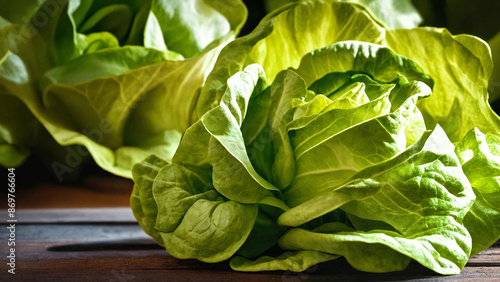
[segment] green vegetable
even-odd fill
[[[216,262],[231,258],[231,268],[242,271],[285,270],[302,271],[315,264],[343,256],[356,269],[372,272],[402,271],[412,259],[440,274],[458,274],[465,265],[469,257],[483,250],[500,238],[500,202],[498,180],[500,176],[500,118],[490,110],[487,100],[488,79],[492,69],[491,55],[483,41],[468,35],[451,36],[445,29],[425,28],[390,30],[372,17],[362,6],[324,0],[320,1],[302,1],[279,8],[268,15],[252,33],[228,44],[222,51],[201,92],[197,108],[200,118],[184,134],[171,163],[152,156],[134,167],[135,186],[131,200],[132,209],[140,225],[174,256]],[[277,257],[267,256],[265,252],[277,244],[284,252]]]
[[[0,13],[0,84],[2,105],[17,112],[17,116],[0,117],[0,143],[6,154],[0,154],[0,165],[15,166],[21,164],[31,150],[39,153],[29,138],[35,134],[32,126],[21,126],[21,120],[47,130],[60,146],[83,145],[100,167],[121,176],[131,177],[131,166],[153,153],[169,160],[178,144],[181,135],[197,118],[194,108],[202,85],[221,49],[237,35],[246,17],[246,9],[239,0],[209,1],[200,0],[180,1],[155,0],[149,1],[126,0],[108,1],[28,1],[26,6],[14,2],[2,6]],[[60,179],[69,170],[75,167],[48,154],[46,160]],[[59,149],[63,156],[65,149]]]

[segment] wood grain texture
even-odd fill
[[[24,224],[51,223],[97,223],[101,222],[110,223],[135,223],[136,221],[133,215],[132,210],[128,207],[118,208],[86,208],[70,209],[66,208],[62,209],[21,209],[16,212],[17,219]],[[6,221],[8,218],[8,214],[4,212],[0,217],[2,221]]]
[[[495,244],[488,249],[475,256],[471,257],[468,262],[469,267],[470,266],[496,266],[500,267],[500,241],[497,241]]]
[[[23,261],[18,264],[18,276],[26,281],[34,280],[49,281],[153,281],[157,280],[176,281],[200,280],[225,281],[234,280],[265,281],[291,281],[337,279],[342,281],[349,280],[394,281],[417,279],[425,281],[451,280],[466,280],[478,278],[500,279],[500,266],[467,266],[460,275],[452,276],[439,276],[415,263],[410,264],[405,271],[392,273],[378,274],[359,272],[350,267],[345,260],[341,259],[323,264],[303,273],[293,273],[285,271],[278,271],[267,273],[243,273],[232,271],[226,262],[215,264],[206,264],[191,260],[178,260],[165,254],[161,256],[135,257],[104,257],[55,259],[28,261]]]
[[[112,175],[92,175],[83,177],[79,182],[73,183],[43,182],[25,187],[19,184],[15,192],[16,200],[16,207],[19,209],[28,209],[81,208],[129,207],[130,197],[133,186],[132,180],[122,178]],[[0,201],[0,209],[7,209],[7,201]],[[6,199],[6,188],[1,192],[4,193]]]

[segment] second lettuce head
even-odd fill
[[[192,0],[188,1],[153,0],[72,1],[47,0],[43,1],[23,1],[23,6],[17,3],[3,4],[0,13],[0,125],[0,165],[7,167],[19,166],[32,152],[39,155],[61,180],[67,177],[69,172],[77,169],[79,165],[67,159],[76,151],[80,158],[90,155],[100,167],[115,174],[131,178],[131,166],[153,153],[170,158],[175,150],[182,132],[197,119],[194,109],[199,92],[222,47],[235,38],[246,19],[247,10],[239,0],[219,1]]]

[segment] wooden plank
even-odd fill
[[[419,279],[419,281],[468,280],[481,278],[500,279],[500,267],[466,267],[459,276],[445,276],[437,275],[417,264],[412,263],[405,271],[381,274],[360,272],[349,266],[345,260],[341,259],[319,265],[304,273],[292,273],[288,271],[281,271],[257,273],[244,273],[232,271],[226,262],[214,264],[206,264],[192,260],[178,260],[168,256],[163,257],[102,258],[54,259],[50,260],[22,261],[18,263],[16,278],[20,278],[25,281],[152,281],[160,280],[177,281],[197,281],[201,280],[224,281],[268,281],[272,280],[295,281],[310,280],[314,281],[335,279],[341,281],[347,280],[378,281]],[[2,276],[7,277],[4,273]]]
[[[112,175],[105,175],[103,176],[87,176],[83,178],[77,183],[41,183],[26,187],[18,186],[15,193],[16,197],[16,207],[19,209],[75,208],[90,208],[129,207],[130,196],[133,186],[132,180],[122,178]],[[0,209],[7,209],[7,201],[0,201]]]
[[[500,241],[497,241],[496,243],[486,250],[470,258],[468,262],[468,265],[473,266],[500,266]]]
[[[148,239],[150,238],[137,223],[130,224],[114,223],[79,223],[71,224],[20,224],[16,225],[16,235],[17,245],[22,245],[24,242],[62,244],[85,243],[128,240],[143,239]],[[3,233],[4,227],[6,225],[0,225]],[[0,248],[3,246],[0,243]]]
[[[16,211],[16,217],[19,223],[27,224],[40,223],[104,223],[108,222],[123,223],[135,223],[136,221],[130,208],[126,207],[121,208],[86,208],[74,209],[76,208],[68,209],[20,209]],[[7,213],[2,213],[4,223],[7,219]]]

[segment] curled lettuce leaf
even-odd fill
[[[469,130],[476,127],[484,133],[498,134],[500,130],[500,118],[492,110],[488,102],[488,80],[492,71],[492,62],[490,50],[485,42],[475,37],[468,35],[451,35],[446,29],[426,28],[417,28],[409,30],[397,30],[389,32],[386,37],[387,43],[397,53],[417,61],[422,67],[434,80],[433,96],[422,102],[419,106],[423,114],[427,116],[426,121],[429,127],[439,123],[447,133],[453,143],[461,140]],[[433,50],[432,54],[425,50]]]
[[[292,252],[286,252],[276,258],[268,256],[263,256],[254,261],[248,260],[242,257],[235,257],[230,263],[232,268],[239,271],[247,271],[249,272],[264,271],[272,269],[275,270],[280,270],[296,272],[300,272],[320,263],[336,259],[341,256],[314,251],[294,251]]]

